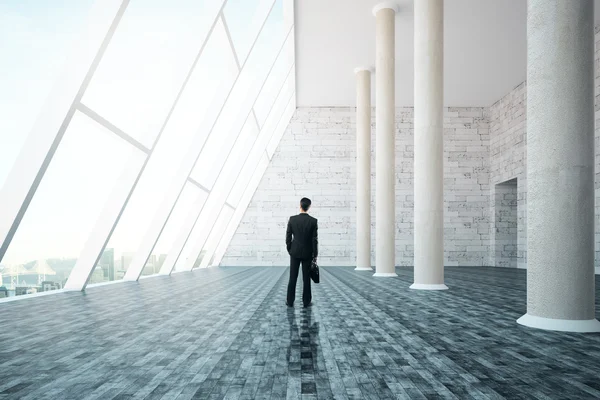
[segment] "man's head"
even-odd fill
[[[303,212],[307,212],[309,209],[311,205],[311,200],[307,198],[302,198],[300,202],[300,207]]]

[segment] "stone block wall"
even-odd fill
[[[519,268],[526,268],[527,256],[527,228],[526,223],[527,193],[526,170],[527,163],[526,144],[526,112],[527,90],[526,82],[523,82],[489,108],[490,123],[490,183],[492,192],[490,198],[494,199],[497,185],[512,179],[517,179],[518,237],[517,264]],[[595,104],[596,117],[595,140],[595,161],[596,169],[595,188],[596,208],[595,217],[596,233],[595,248],[596,252],[595,263],[596,269],[600,268],[600,26],[595,26],[595,33],[596,42],[595,49],[595,91],[596,95]],[[495,237],[495,229],[491,229],[492,241]],[[489,205],[494,216],[494,202]],[[489,264],[496,265],[495,261],[491,259]],[[494,258],[496,254],[492,252],[489,257]]]
[[[355,265],[355,108],[343,108],[301,108],[297,110],[222,261],[222,265],[288,265],[284,242],[285,225],[289,216],[297,212],[297,203],[301,196],[311,197],[315,204],[312,214],[320,219],[321,265]],[[526,269],[527,261],[526,103],[527,99],[526,82],[523,82],[488,108],[446,108],[445,113],[444,147],[445,189],[445,264],[465,266],[479,265],[515,266],[511,243],[499,253],[495,246],[505,240],[503,227],[496,225],[496,216],[507,212],[496,208],[497,198],[504,196],[506,182],[516,180],[517,226],[516,267]],[[396,114],[396,257],[398,265],[413,265],[413,108],[398,108]],[[595,193],[596,201],[596,272],[600,273],[600,26],[596,26],[595,87],[596,128],[595,132],[596,168]],[[375,184],[374,175],[375,161],[373,152],[372,175],[373,265],[374,259]],[[373,110],[373,140],[375,135]]]
[[[235,235],[220,265],[286,266],[289,262],[284,243],[286,222],[289,216],[297,213],[299,199],[304,196],[312,198],[314,204],[311,214],[319,219],[320,261],[322,265],[351,266],[355,264],[355,173],[356,141],[355,108],[299,108],[294,115]],[[490,248],[489,125],[486,110],[482,108],[447,108],[445,112],[445,228],[445,264],[466,266],[488,265]],[[398,265],[413,265],[413,108],[398,108],[396,114],[396,257]],[[375,114],[373,110],[372,137],[372,225],[373,265],[375,244]]]
[[[594,143],[596,158],[595,167],[596,165],[596,180],[594,185],[596,198],[596,203],[595,207],[596,211],[596,216],[595,220],[596,226],[596,255],[595,259],[596,273],[600,273],[600,27],[598,24],[594,29],[596,36],[596,50],[594,58],[594,81],[595,89],[594,93],[596,96],[594,104],[596,123],[594,135],[595,142]]]
[[[517,256],[518,242],[517,221],[518,217],[517,208],[517,182],[514,178],[513,180],[496,185],[494,189],[494,205],[495,209],[494,222],[492,228],[494,230],[491,254],[495,257],[493,261],[495,266],[504,267],[516,268],[518,260]]]
[[[527,194],[526,171],[526,101],[527,95],[525,81],[489,108],[490,126],[490,179],[491,197],[490,207],[492,215],[496,214],[495,206],[496,192],[503,192],[502,183],[516,179],[517,183],[517,267],[526,268],[527,243],[526,226],[526,206]],[[496,260],[497,252],[490,252],[490,265],[502,265],[504,260]],[[491,235],[491,241],[495,244],[497,229],[492,226]]]

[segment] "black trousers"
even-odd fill
[[[306,305],[310,304],[312,298],[311,291],[310,269],[312,261],[311,259],[304,260],[290,257],[290,275],[287,293],[287,301],[288,305],[292,306],[295,299],[295,295],[296,285],[300,267],[300,263],[302,265],[303,293],[302,298],[303,304]]]

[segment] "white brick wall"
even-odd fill
[[[526,167],[526,103],[527,99],[526,82],[523,82],[501,99],[489,108],[490,124],[490,166],[491,200],[495,195],[495,185],[517,177],[518,187],[517,205],[518,209],[518,239],[517,264],[519,268],[526,268],[527,254],[526,214],[527,198]],[[596,267],[600,267],[600,100],[600,26],[596,26],[595,31],[596,38],[595,71],[596,102],[595,106],[596,114],[595,144],[596,156],[596,178],[595,182],[596,196],[596,213],[595,217],[596,225]],[[490,264],[495,265],[493,251],[490,255]],[[492,244],[496,230],[492,229]],[[494,215],[493,200],[490,206]]]
[[[600,273],[599,269],[600,267],[600,26],[596,26],[594,30],[596,34],[596,51],[594,59],[595,92],[596,96],[595,106],[596,128],[594,135],[595,141],[594,145],[596,152],[596,181],[594,186],[596,191],[596,243],[596,258],[595,262],[596,268],[596,273]]]
[[[320,243],[320,264],[350,266],[355,264],[355,109],[351,108],[300,108],[296,112],[220,265],[284,266],[289,263],[284,242],[286,222],[289,216],[297,213],[299,199],[304,196],[310,197],[314,204],[311,214],[319,219]],[[446,265],[488,265],[490,245],[489,182],[489,141],[488,118],[483,108],[448,108],[445,113],[445,240]],[[413,108],[398,108],[396,115],[396,259],[398,265],[413,265]],[[373,152],[372,168],[373,263],[375,240],[375,177],[374,172],[375,161]],[[374,111],[373,113],[373,151],[375,146]]]
[[[495,219],[493,227],[493,231],[494,238],[490,244],[492,248],[491,254],[495,266],[517,268],[518,233],[517,196],[517,182],[513,180],[495,186],[494,191],[495,199],[492,200],[495,208]]]
[[[490,207],[492,216],[496,213],[494,200],[496,196],[496,185],[517,178],[517,267],[526,269],[526,197],[527,193],[526,174],[526,83],[523,82],[501,99],[489,108],[490,125],[490,172],[491,200]],[[500,266],[505,264],[504,260],[496,259],[496,252],[490,252],[490,265]],[[491,243],[494,244],[496,230],[492,228],[491,237]]]
[[[281,266],[289,264],[284,244],[285,225],[289,216],[297,212],[297,203],[302,196],[312,197],[315,205],[312,214],[320,220],[321,265],[355,265],[355,108],[305,108],[297,110],[224,258],[221,265],[266,265]],[[526,83],[524,82],[488,108],[447,108],[445,114],[445,226],[445,265],[482,265],[515,266],[512,251],[514,243],[502,242],[505,238],[496,235],[495,218],[506,210],[496,210],[496,198],[504,195],[502,186],[496,190],[496,184],[517,178],[517,266],[525,269],[527,260],[526,215],[527,195],[526,170]],[[396,259],[398,265],[412,265],[413,261],[413,108],[398,108],[396,114]],[[600,26],[596,26],[595,72],[596,100],[596,267],[600,267]],[[374,249],[374,209],[375,183],[373,174],[372,186],[373,244]],[[504,252],[495,247],[502,244]]]

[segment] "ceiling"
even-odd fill
[[[489,106],[526,79],[526,22],[527,0],[446,0],[444,6],[444,101],[446,106]],[[295,13],[297,106],[355,106],[355,67],[374,67],[375,55],[375,19],[372,14],[372,9],[381,0],[296,0]],[[396,106],[413,106],[413,0],[398,0],[399,11],[396,18]],[[595,23],[600,22],[600,0],[595,0]],[[375,100],[373,86],[373,105]]]

